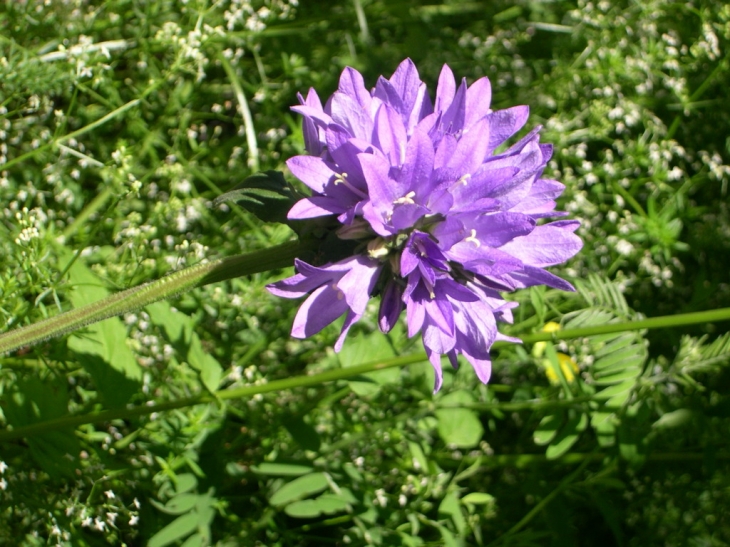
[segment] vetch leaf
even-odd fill
[[[542,418],[540,423],[535,431],[533,435],[533,441],[538,445],[548,445],[555,437],[559,428],[563,421],[563,415],[560,411],[547,415]]]
[[[556,436],[551,442],[546,451],[546,455],[547,459],[554,459],[558,458],[567,452],[575,443],[586,426],[588,421],[586,414],[580,414],[569,418],[567,422],[560,430]]]

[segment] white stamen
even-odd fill
[[[413,204],[415,203],[413,199],[414,196],[415,198],[415,193],[414,191],[410,191],[403,197],[397,199],[393,202],[394,206],[396,204]]]
[[[471,176],[468,172],[462,176],[456,181],[456,184],[461,184],[464,186],[466,186]]]
[[[469,237],[465,238],[465,241],[473,242],[478,249],[481,245],[480,242],[476,237],[476,231],[477,230],[473,229],[471,230],[471,234]]]

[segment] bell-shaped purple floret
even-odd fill
[[[311,293],[299,309],[295,318],[291,334],[297,338],[306,338],[315,334],[347,312],[347,317],[335,347],[336,352],[340,350],[349,329],[364,313],[382,266],[378,261],[359,255],[322,267],[315,267],[297,259],[295,263],[299,273],[291,277],[267,286],[268,290],[275,295],[286,298],[298,298],[306,294]]]

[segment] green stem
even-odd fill
[[[108,318],[137,310],[147,305],[197,287],[216,282],[279,268],[290,266],[295,258],[301,255],[308,247],[298,242],[289,242],[272,248],[237,256],[216,260],[179,271],[157,280],[114,294],[107,298],[15,330],[0,335],[0,355],[20,348],[38,343],[44,340],[71,332],[88,325]]]
[[[237,75],[230,63],[223,53],[219,53],[217,57],[225,71],[230,81],[236,96],[237,101],[239,105],[241,115],[243,120],[247,143],[249,150],[248,156],[249,166],[254,173],[259,170],[259,155],[255,127],[254,129],[253,120],[244,92]]]
[[[205,394],[157,404],[98,411],[82,415],[64,417],[0,432],[0,443],[24,437],[41,434],[65,428],[76,427],[85,424],[106,422],[117,419],[125,419],[206,403],[222,400],[234,399],[288,389],[310,386],[357,376],[369,372],[412,364],[425,360],[425,354],[412,355],[350,367],[330,370],[314,375],[292,377],[274,381],[261,385],[252,385],[216,392],[215,395]]]
[[[730,320],[730,308],[722,308],[714,310],[658,317],[623,323],[616,323],[573,329],[562,330],[549,333],[540,332],[524,335],[519,338],[525,343],[531,343],[543,341],[570,339],[612,333],[648,329],[684,326],[693,324],[708,323]]]

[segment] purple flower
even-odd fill
[[[323,106],[314,89],[292,109],[302,115],[305,146],[310,155],[292,157],[287,164],[292,173],[312,190],[312,195],[297,202],[287,216],[294,220],[335,215],[341,226],[336,232],[341,239],[355,240],[357,255],[319,268],[297,260],[297,275],[268,286],[270,292],[289,299],[309,295],[296,316],[291,335],[305,339],[346,313],[345,324],[334,349],[340,350],[350,327],[364,314],[369,297],[380,294],[379,326],[388,333],[405,307],[409,337],[420,332],[426,352],[436,371],[435,392],[442,386],[441,357],[445,354],[456,368],[459,353],[472,364],[480,380],[486,383],[491,374],[490,346],[497,340],[520,341],[498,334],[496,321],[512,322],[511,309],[518,304],[503,300],[499,293],[540,284],[571,291],[571,284],[544,269],[568,260],[580,250],[583,244],[574,233],[580,222],[565,219],[545,224],[543,218],[564,216],[553,209],[564,185],[541,177],[553,147],[539,143],[539,126],[504,151],[495,152],[524,126],[529,113],[526,105],[495,111],[490,109],[491,89],[488,78],[481,78],[468,87],[464,78],[458,86],[448,65],[442,69],[433,106],[414,64],[407,58],[388,81],[381,77],[372,91],[366,91],[361,74],[349,67],[342,72],[338,89]]]

